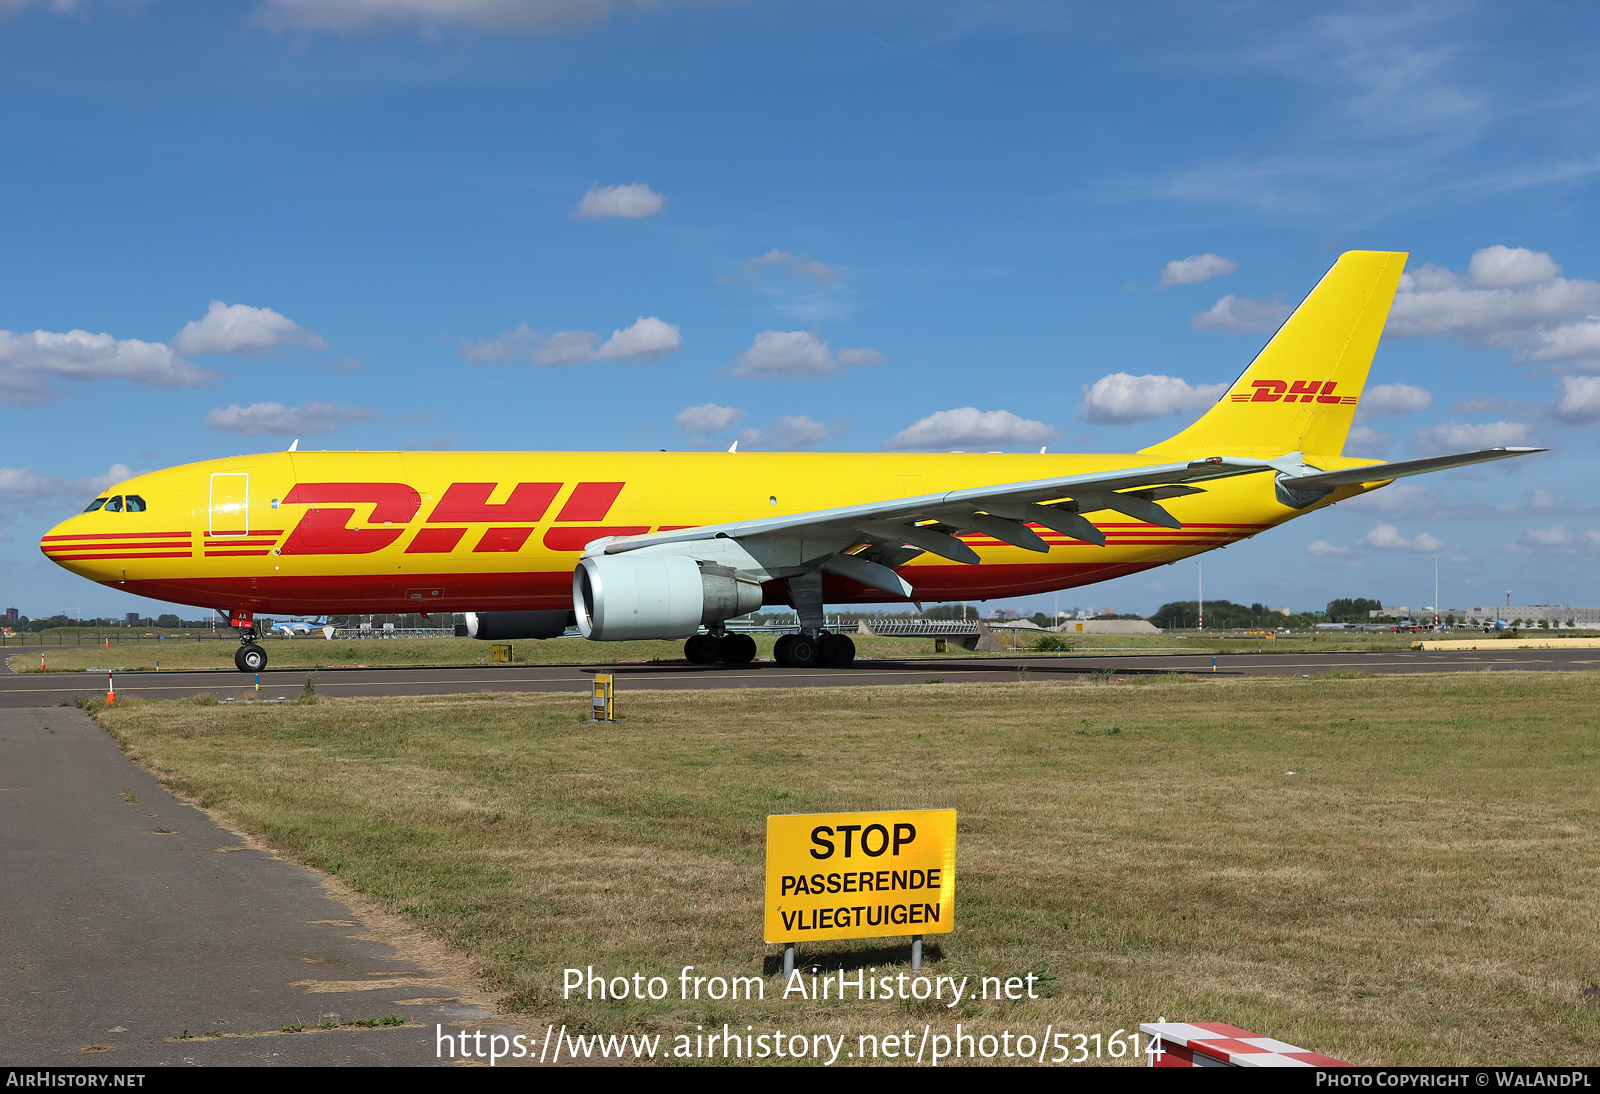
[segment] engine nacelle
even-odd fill
[[[502,641],[517,639],[545,639],[559,637],[574,623],[574,612],[562,610],[529,611],[465,613],[464,635],[481,640]]]
[[[684,638],[695,633],[699,626],[742,615],[762,606],[761,584],[737,577],[727,568],[702,564],[684,555],[620,555],[583,558],[574,573],[574,604],[578,627],[586,638],[599,641]]]

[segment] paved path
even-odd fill
[[[0,1066],[434,1064],[434,1023],[515,1034],[458,995],[466,986],[399,957],[393,947],[369,936],[360,916],[325,892],[317,875],[244,846],[240,838],[161,789],[152,776],[126,759],[112,739],[78,709],[0,710]],[[200,1035],[280,1030],[285,1024],[385,1016],[393,1011],[427,1026],[211,1038]]]
[[[788,669],[767,661],[737,668],[670,663],[575,666],[503,666],[420,669],[318,669],[317,689],[327,695],[407,695],[526,691],[588,693],[594,671],[615,672],[619,688],[719,688],[919,684],[936,677],[947,681],[1014,682],[1023,667],[1033,679],[1067,679],[1107,671],[1126,675],[1178,672],[1211,675],[1211,655],[1120,655],[889,661],[861,660],[848,669]],[[1569,650],[1445,651],[1384,651],[1341,653],[1224,654],[1215,659],[1218,675],[1302,675],[1332,672],[1417,673],[1477,671],[1594,671],[1600,668],[1600,649]],[[306,669],[264,671],[258,693],[251,676],[231,671],[118,673],[115,679],[118,696],[145,698],[177,698],[209,692],[222,699],[295,697],[300,692]],[[0,707],[34,707],[73,702],[78,695],[105,691],[104,673],[0,673]]]

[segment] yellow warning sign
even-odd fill
[[[947,933],[953,930],[956,835],[955,809],[768,816],[764,937],[770,943],[786,943],[810,940]]]

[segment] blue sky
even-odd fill
[[[1433,555],[1440,555],[1444,603],[1599,603],[1600,505],[1593,479],[1600,408],[1600,254],[1591,208],[1600,171],[1595,9],[1581,4],[1042,4],[616,3],[609,0],[0,0],[0,600],[31,615],[162,610],[68,575],[39,556],[36,537],[116,474],[283,446],[606,449],[811,447],[1132,451],[1181,428],[1249,361],[1276,322],[1345,248],[1410,250],[1412,271],[1371,374],[1388,414],[1363,416],[1360,453],[1395,458],[1508,443],[1550,445],[1552,454],[1403,484],[1206,558],[1207,595],[1309,608],[1338,595],[1431,603]],[[1061,595],[1061,604],[1144,612],[1193,591],[1188,564]]]

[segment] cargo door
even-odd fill
[[[210,478],[209,521],[209,535],[213,537],[237,536],[244,537],[249,535],[249,474],[240,472],[213,473]]]

